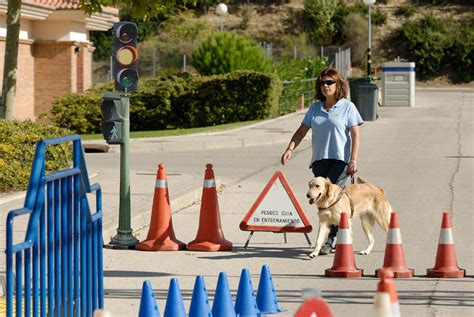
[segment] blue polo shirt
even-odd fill
[[[302,122],[305,125],[311,128],[312,132],[312,154],[311,163],[318,160],[325,159],[335,159],[343,161],[347,163],[350,159],[351,145],[350,128],[354,126],[363,124],[363,121],[358,111],[353,103],[346,99],[339,99],[335,105],[326,111],[323,107],[323,103],[318,101],[310,106]]]

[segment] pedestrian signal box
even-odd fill
[[[124,128],[124,115],[127,109],[125,109],[126,105],[122,101],[122,96],[119,94],[111,92],[105,92],[102,94],[102,98],[100,106],[102,114],[104,121],[101,122],[100,125],[104,138],[108,144],[123,144]]]
[[[137,44],[138,30],[135,23],[126,21],[122,21],[114,24],[113,29],[114,48],[113,49],[113,76],[115,84],[115,89],[124,93],[135,91],[137,90],[138,76],[138,57]]]

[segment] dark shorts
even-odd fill
[[[329,178],[333,184],[337,184],[340,177],[345,171],[347,165],[344,161],[333,159],[324,159],[315,161],[311,164],[311,168],[314,175],[316,177],[320,176]]]

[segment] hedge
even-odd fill
[[[268,74],[250,71],[238,71],[229,74],[210,76],[194,76],[186,73],[162,78],[147,78],[140,81],[138,91],[131,95],[130,118],[130,127],[132,131],[162,130],[166,129],[198,127],[273,117],[277,115],[278,107],[278,101],[282,87],[281,82],[275,74]],[[81,94],[70,94],[56,101],[53,106],[51,121],[61,127],[66,128],[77,133],[100,133],[99,123],[102,119],[100,111],[100,95],[105,87],[101,87]]]
[[[6,192],[26,189],[28,184],[33,159],[37,142],[42,139],[46,139],[63,136],[70,134],[67,130],[50,125],[28,121],[7,121],[0,118],[0,192]],[[46,156],[46,168],[47,172],[55,171],[66,168],[70,165],[72,156],[70,147],[66,144],[59,144],[61,145],[48,146]]]

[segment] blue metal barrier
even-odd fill
[[[7,261],[7,317],[13,317],[15,295],[15,316],[42,316],[46,317],[91,316],[94,310],[103,308],[102,207],[101,189],[99,184],[90,185],[80,138],[76,135],[39,141],[37,145],[24,206],[20,209],[10,211],[7,217],[6,257]],[[73,159],[71,168],[45,175],[46,146],[72,141],[73,149]],[[13,226],[15,218],[22,215],[29,215],[28,225],[24,241],[13,244]],[[92,213],[88,204],[87,193],[96,192],[96,211]]]

